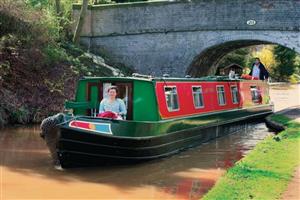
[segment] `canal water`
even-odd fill
[[[133,165],[121,166],[105,166],[94,168],[85,168],[61,170],[57,170],[52,166],[49,153],[44,142],[39,136],[40,131],[38,126],[8,128],[0,130],[0,151],[1,155],[0,184],[0,199],[95,199],[184,199],[199,199],[214,185],[216,181],[226,170],[245,155],[260,141],[272,134],[266,127],[264,123],[246,125],[242,130],[235,133],[209,142],[180,153],[171,157]]]

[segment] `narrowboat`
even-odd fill
[[[107,162],[117,162],[140,161],[164,157],[215,138],[219,137],[234,131],[239,127],[242,121],[246,122],[253,119],[260,119],[273,112],[273,106],[270,100],[267,82],[258,80],[250,80],[220,76],[192,78],[152,77],[137,74],[131,77],[86,77],[79,80],[74,101],[66,101],[65,106],[66,112],[55,125],[56,135],[52,141],[46,144],[55,146],[52,149],[52,156],[58,160],[62,167],[66,167],[90,165],[101,165]],[[119,90],[118,97],[124,100],[127,111],[126,119],[113,119],[97,117],[99,110],[99,103],[107,94],[107,88],[113,85],[117,86]],[[53,131],[53,126],[50,132],[45,122],[41,126],[45,136]]]

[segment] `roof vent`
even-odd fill
[[[191,76],[190,75],[186,75],[185,78],[191,78]]]
[[[166,78],[170,77],[170,75],[168,74],[163,74],[163,77]]]
[[[137,73],[133,73],[132,76],[134,77],[145,78],[149,78],[149,79],[153,77],[150,75],[145,75]]]

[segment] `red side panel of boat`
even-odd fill
[[[231,82],[156,82],[156,89],[158,105],[161,117],[164,119],[177,117],[181,117],[204,113],[235,109],[244,107],[246,102],[248,107],[255,104],[252,101],[250,86],[254,85],[258,85],[258,87],[261,91],[263,96],[267,93],[266,89],[263,84],[260,85],[257,81],[243,82],[238,82],[235,81]],[[164,89],[167,86],[176,86],[178,95],[179,109],[175,111],[168,111],[167,104]],[[193,97],[192,86],[201,86],[202,88],[204,104],[204,107],[200,108],[195,108],[193,101]],[[226,101],[226,105],[219,105],[218,101],[217,90],[217,86],[224,86]],[[239,91],[239,103],[235,104],[233,103],[231,93],[231,86],[237,86]]]

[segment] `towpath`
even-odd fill
[[[294,176],[292,180],[289,184],[286,191],[284,192],[282,196],[282,200],[300,200],[300,167],[299,165],[295,172]],[[282,114],[300,123],[300,106],[294,106],[296,107],[291,107],[275,113],[279,114]],[[298,153],[300,153],[299,151]]]

